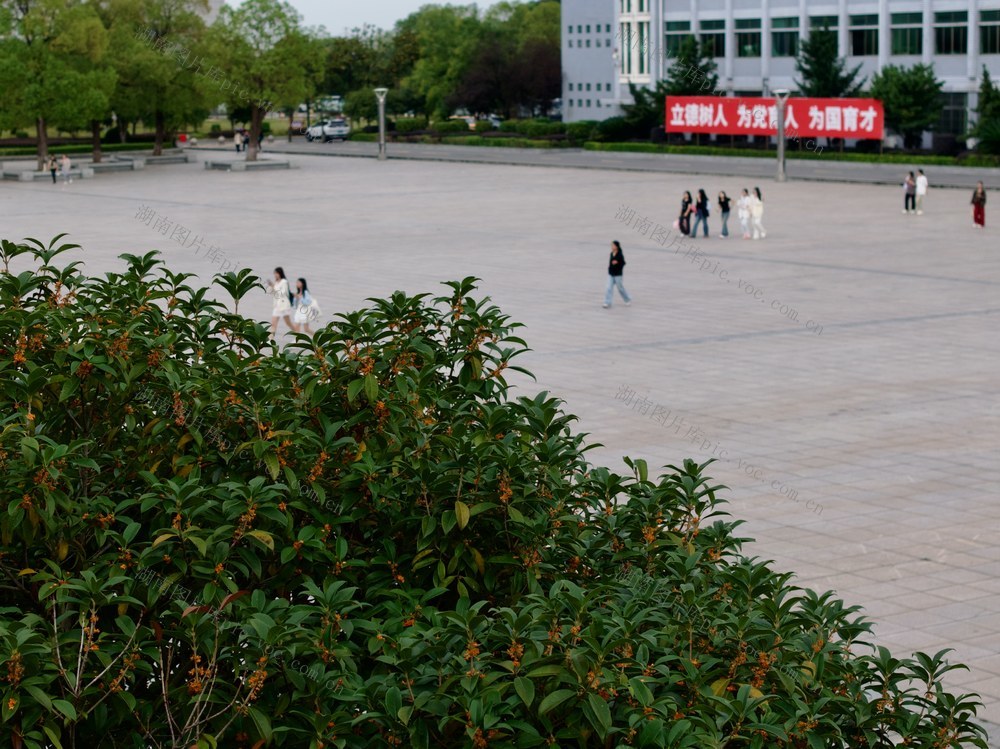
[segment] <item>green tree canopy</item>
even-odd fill
[[[154,254],[124,257],[122,271],[91,278],[63,258],[59,239],[49,246],[0,242],[0,662],[0,724],[11,745],[24,748],[133,749],[189,747],[511,747],[603,747],[891,749],[900,745],[986,747],[984,730],[972,724],[977,702],[943,688],[944,653],[897,658],[867,645],[871,625],[831,594],[800,589],[743,550],[739,523],[722,511],[720,491],[691,460],[653,477],[644,461],[627,461],[624,475],[586,463],[584,439],[554,396],[511,394],[507,379],[526,346],[515,323],[475,291],[475,279],[449,282],[439,296],[391,294],[278,351],[264,325],[241,316],[240,301],[262,291],[248,271],[218,275],[209,290],[162,266]]]
[[[207,0],[111,0],[100,7],[109,31],[111,42],[110,58],[117,74],[117,83],[110,102],[122,128],[140,120],[153,126],[155,134],[154,154],[160,154],[169,134],[185,124],[202,120],[214,105],[223,99],[217,85],[213,86],[206,74],[210,68],[204,57],[206,29],[202,14],[208,10]]]
[[[870,91],[871,96],[883,102],[886,124],[904,137],[906,147],[911,148],[918,145],[923,132],[933,129],[939,118],[942,109],[941,94],[943,83],[937,78],[931,65],[918,64],[910,68],[892,65],[887,66],[872,77]]]
[[[480,23],[476,6],[444,6],[428,5],[397,23],[396,34],[408,34],[416,42],[417,52],[413,68],[402,83],[422,100],[422,113],[429,117],[445,118],[454,110],[448,99],[457,90],[475,52],[480,38],[478,34]]]
[[[0,0],[0,82],[4,97],[0,107],[0,127],[11,129],[33,123],[37,130],[38,165],[40,169],[47,156],[47,128],[49,124],[72,128],[86,126],[106,112],[107,99],[114,77],[105,64],[108,41],[106,31],[92,6],[75,0]]]
[[[691,35],[684,38],[679,47],[667,74],[665,90],[668,95],[714,95],[718,93],[718,85],[717,64],[711,56],[712,50],[698,41],[696,37]]]
[[[1000,91],[994,83],[985,64],[982,70],[982,78],[979,89],[976,111],[977,119],[971,130],[972,135],[980,139],[980,149],[992,153],[996,153],[1000,144],[997,137],[1000,133]]]
[[[838,44],[837,33],[825,27],[811,29],[806,39],[801,43],[800,52],[796,61],[796,69],[802,78],[796,84],[801,94],[808,97],[835,98],[859,96],[865,78],[859,78],[861,68],[860,64],[850,70],[847,69],[846,61],[838,56]]]
[[[210,31],[210,52],[226,83],[226,98],[230,107],[251,104],[250,141],[247,151],[247,161],[256,161],[258,152],[257,144],[265,114],[272,109],[294,106],[314,94],[324,66],[324,51],[322,45],[302,28],[300,16],[291,5],[281,0],[246,0],[237,9],[226,5]]]

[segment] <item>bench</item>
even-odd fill
[[[207,159],[205,162],[205,168],[211,170],[234,171],[253,171],[273,169],[291,169],[290,162],[283,160],[261,160],[249,162],[244,160],[217,160]]]
[[[5,170],[2,175],[4,180],[11,180],[23,182],[44,181],[51,180],[51,173],[47,170],[41,172],[30,170]],[[69,173],[70,179],[89,179],[94,177],[95,173],[93,168],[89,167],[83,167],[81,168],[71,168]],[[62,179],[62,172],[57,170],[57,179]]]

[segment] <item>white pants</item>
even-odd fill
[[[754,215],[752,218],[753,226],[753,238],[756,239],[766,237],[766,232],[764,227],[762,224],[762,216],[758,215]]]

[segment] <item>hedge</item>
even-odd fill
[[[832,593],[799,588],[759,559],[706,468],[688,459],[655,475],[644,461],[626,460],[621,472],[587,463],[587,442],[556,396],[512,391],[507,379],[528,347],[517,324],[476,290],[476,278],[446,282],[438,294],[391,294],[278,348],[265,325],[240,314],[241,301],[264,290],[250,272],[218,274],[209,290],[164,266],[155,253],[125,256],[114,272],[91,276],[62,256],[74,247],[2,241],[0,282],[0,673],[0,724],[8,746],[32,749],[185,747],[567,749],[876,749],[987,746],[974,697],[948,691],[946,651],[898,657],[870,645],[871,623]]]

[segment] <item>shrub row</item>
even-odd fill
[[[91,144],[72,144],[68,145],[51,146],[47,149],[50,154],[69,154],[92,153],[93,149]],[[101,145],[102,152],[150,150],[150,143],[113,143]],[[37,147],[22,147],[0,148],[0,156],[32,156],[37,154]]]

